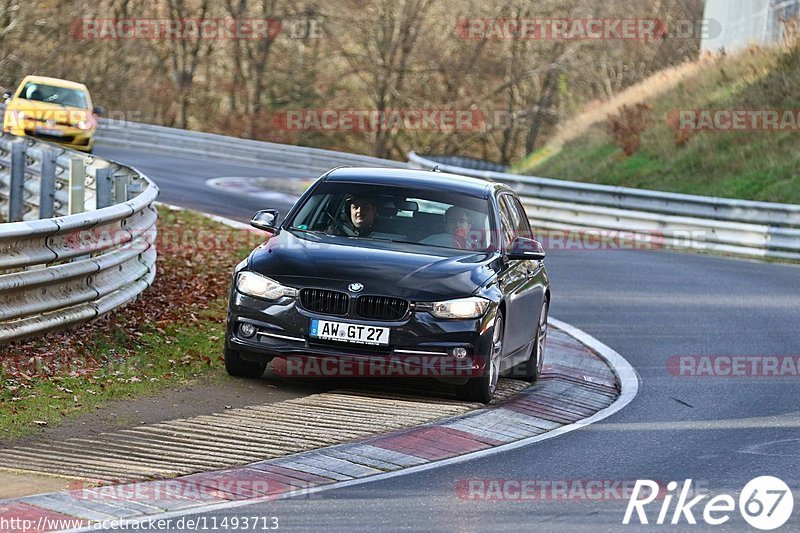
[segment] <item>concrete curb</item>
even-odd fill
[[[231,508],[263,501],[309,494],[439,467],[521,447],[574,430],[610,416],[632,401],[638,390],[638,379],[632,367],[617,353],[585,333],[554,319],[557,328],[550,339],[550,348],[559,354],[556,361],[547,365],[541,381],[504,403],[430,424],[220,471],[195,474],[174,479],[143,482],[53,493],[0,502],[0,518],[25,517],[40,525],[56,524],[52,519],[79,520],[81,525],[71,523],[72,531],[92,531],[91,523],[106,520],[121,520],[127,523],[170,518],[195,513]],[[54,528],[40,527],[36,531],[46,531]]]

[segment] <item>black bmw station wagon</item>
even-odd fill
[[[268,362],[277,357],[391,364],[406,370],[408,375],[430,376],[456,384],[460,399],[489,403],[495,392],[500,374],[511,372],[532,381],[542,372],[550,295],[542,245],[534,240],[525,211],[517,195],[505,185],[438,172],[377,168],[337,168],[321,176],[302,196],[281,223],[277,210],[258,211],[250,224],[269,233],[270,237],[235,268],[230,292],[225,347],[225,365],[230,376],[261,377]]]

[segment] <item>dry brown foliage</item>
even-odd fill
[[[641,135],[647,128],[651,122],[651,117],[652,107],[646,103],[639,103],[629,106],[622,106],[618,114],[609,116],[607,123],[607,131],[614,141],[623,151],[626,156],[631,156],[639,150],[641,143]]]
[[[170,328],[195,324],[202,320],[224,321],[224,313],[219,301],[226,296],[233,268],[240,259],[235,250],[221,246],[203,246],[202,242],[244,242],[233,229],[209,222],[198,222],[199,216],[183,213],[176,216],[169,213],[159,221],[159,234],[164,235],[189,235],[201,225],[202,231],[215,234],[215,239],[174,239],[160,251],[157,261],[157,275],[152,286],[133,302],[100,318],[68,331],[51,333],[42,337],[13,343],[0,349],[0,358],[5,378],[25,379],[57,377],[61,375],[90,375],[107,362],[109,357],[121,359],[134,354],[141,346],[141,340],[145,333],[155,333],[169,338]],[[99,354],[99,345],[113,345],[113,353]],[[163,242],[170,242],[168,237]]]

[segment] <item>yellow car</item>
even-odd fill
[[[64,145],[68,147],[86,152],[92,152],[95,133],[98,125],[96,115],[102,112],[101,108],[93,107],[89,91],[84,84],[60,79],[37,76],[26,76],[13,94],[6,94],[6,110],[3,122],[3,131],[18,135],[25,135]]]

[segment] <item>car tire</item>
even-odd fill
[[[260,378],[263,374],[266,367],[266,363],[247,361],[242,358],[239,352],[225,347],[224,353],[225,361],[225,367],[228,374],[235,377],[256,378]]]
[[[522,371],[520,377],[526,381],[535,382],[541,374],[543,366],[546,345],[547,329],[548,331],[547,320],[549,307],[549,303],[546,299],[543,304],[536,330],[536,334],[530,356],[526,362],[521,364]]]
[[[500,311],[497,316],[493,330],[491,352],[482,376],[468,380],[465,384],[458,386],[457,391],[457,397],[461,400],[488,404],[494,396],[499,378],[500,359],[502,354],[505,324],[503,315]]]

